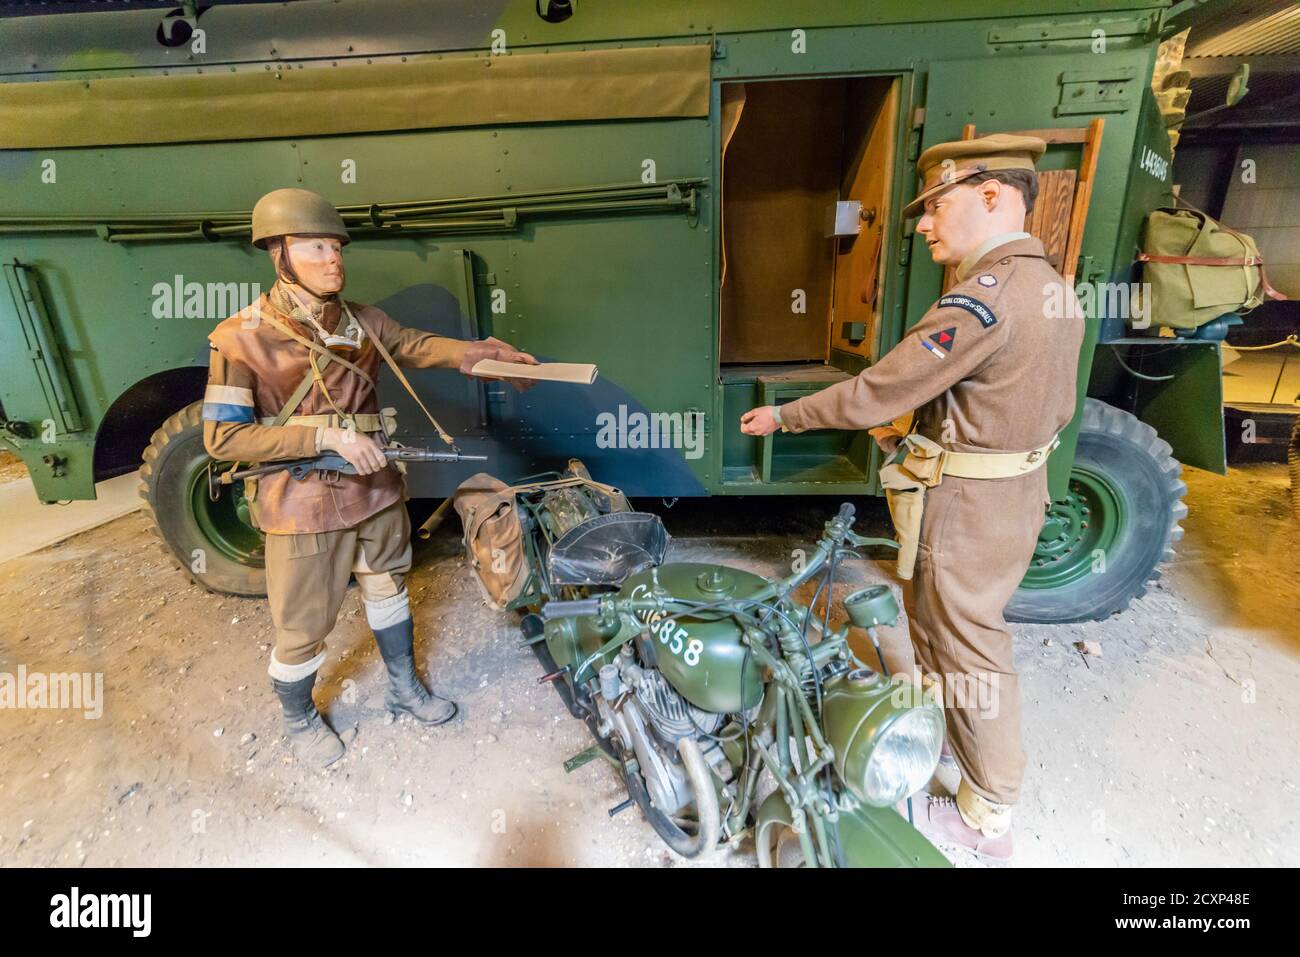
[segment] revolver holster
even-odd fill
[[[913,575],[920,537],[926,490],[939,485],[942,479],[945,450],[930,439],[914,433],[904,437],[892,462],[882,468],[879,475],[900,547],[897,562],[897,573],[902,580],[910,580]]]

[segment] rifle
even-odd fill
[[[347,474],[356,474],[355,468],[339,453],[329,452],[313,457],[273,462],[263,465],[240,470],[231,470],[216,475],[213,468],[214,463],[210,462],[207,469],[209,496],[212,501],[218,500],[222,486],[227,486],[238,480],[287,470],[294,480],[301,481],[314,471]],[[400,446],[382,448],[386,459],[390,461],[421,462],[436,462],[487,461],[487,456]]]

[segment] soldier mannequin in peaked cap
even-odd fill
[[[313,472],[299,482],[283,471],[260,477],[249,491],[251,517],[265,535],[267,590],[276,636],[268,670],[283,710],[285,730],[296,757],[308,767],[323,768],[343,757],[345,746],[316,709],[311,693],[326,655],[325,639],[334,626],[351,577],[357,579],[367,619],[388,672],[387,708],[428,726],[444,723],[456,714],[455,704],[427,690],[414,664],[414,631],[405,577],[411,566],[410,528],[403,475],[382,454],[393,424],[379,409],[374,386],[384,357],[399,366],[452,369],[468,376],[477,361],[487,358],[535,364],[536,359],[499,340],[463,341],[402,327],[377,307],[341,299],[345,278],[342,249],[350,237],[339,212],[318,194],[300,189],[278,189],[260,198],[252,213],[252,240],[271,255],[277,281],[256,302],[220,323],[210,336],[210,368],[203,408],[205,446],[211,456],[222,461],[263,463],[335,451],[355,467],[356,475]]]
[[[1002,612],[1029,566],[1050,499],[1045,458],[1074,414],[1077,370],[1084,328],[1078,309],[1058,319],[1046,303],[1075,302],[1062,277],[1047,262],[1041,242],[1022,230],[1037,195],[1036,162],[1046,149],[1043,139],[1001,134],[931,146],[916,162],[922,189],[903,211],[904,217],[921,216],[917,228],[936,263],[955,268],[956,284],[932,306],[895,347],[859,375],[784,405],[759,407],[742,415],[741,430],[751,435],[814,429],[870,430],[890,460],[927,440],[976,478],[943,472],[940,482],[926,490],[915,550],[914,582],[904,593],[919,681],[940,696],[948,686],[981,683],[990,693],[980,702],[944,694],[947,735],[945,762],[955,761],[962,777],[955,797],[930,796],[917,823],[934,838],[959,843],[994,859],[1011,856],[1011,810],[1019,798],[1025,763],[1021,740],[1020,697],[1010,634]],[[905,436],[887,425],[913,411],[915,435]]]

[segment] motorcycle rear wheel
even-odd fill
[[[720,832],[721,816],[716,791],[712,782],[712,774],[697,742],[687,737],[679,741],[678,750],[694,799],[691,806],[695,812],[695,818],[683,816],[674,817],[654,806],[639,770],[624,760],[623,765],[624,779],[629,795],[641,810],[643,815],[652,828],[673,851],[687,859],[695,859],[706,855],[716,846]]]
[[[619,760],[618,750],[609,737],[602,737],[598,730],[599,721],[595,709],[588,707],[588,700],[580,700],[573,687],[562,677],[550,683],[571,715],[585,723],[596,743],[605,754],[616,762]],[[557,665],[544,642],[539,642],[531,646],[546,674],[554,673],[557,669]]]

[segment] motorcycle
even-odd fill
[[[684,858],[696,858],[752,832],[760,867],[949,866],[947,861],[896,807],[929,781],[938,763],[944,732],[943,712],[930,695],[861,663],[847,641],[850,627],[864,628],[880,657],[876,627],[896,622],[900,610],[888,586],[864,587],[843,599],[849,624],[830,627],[832,584],[844,561],[866,547],[897,547],[895,542],[855,534],[853,505],[845,503],[826,525],[810,556],[788,577],[771,580],[736,567],[694,562],[664,563],[670,539],[657,515],[633,511],[617,489],[595,484],[576,460],[567,473],[537,477],[514,486],[528,581],[509,605],[521,611],[524,641],[533,648],[571,714],[586,722],[597,743],[565,764],[570,771],[603,755],[621,775],[629,797],[609,814],[635,806],[669,847]],[[807,606],[792,598],[797,588],[817,578],[815,593]],[[824,610],[814,610],[824,593]]]

